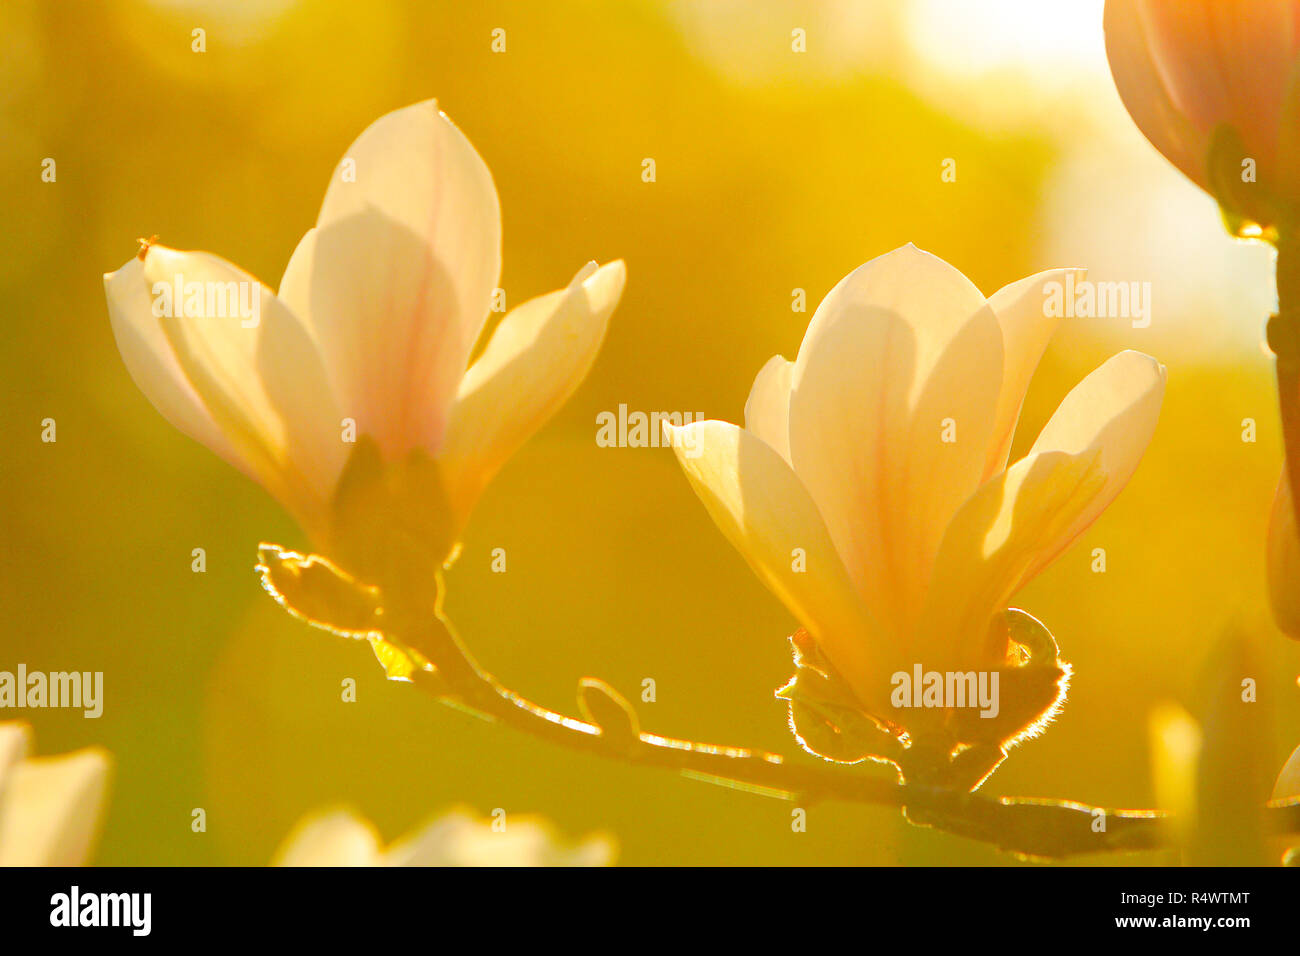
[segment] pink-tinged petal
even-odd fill
[[[500,467],[563,405],[585,378],[599,352],[611,315],[621,298],[627,271],[621,259],[598,268],[594,262],[580,270],[568,287],[527,301],[506,314],[482,353],[463,378],[451,414],[446,438],[439,460],[454,507],[463,522],[480,493]]]
[[[103,277],[112,328],[117,346],[129,373],[137,386],[166,420],[184,434],[199,442],[251,477],[257,478],[253,469],[221,431],[177,362],[158,318],[153,315],[153,299],[149,282],[144,277],[143,264],[136,256],[116,271]]]
[[[764,364],[754,381],[744,409],[746,430],[766,441],[786,462],[790,463],[789,436],[789,412],[791,381],[794,363],[777,354]]]
[[[172,295],[171,314],[157,318],[176,361],[221,432],[255,476],[315,535],[323,530],[328,503],[350,447],[342,439],[341,419],[316,346],[306,328],[268,288],[226,261],[207,253],[178,251],[156,246],[150,249],[142,271],[146,286],[156,292],[181,284],[184,302]],[[203,291],[202,299],[189,297],[189,288]]]
[[[1296,76],[1297,56],[1300,51],[1300,0],[1252,0],[1248,3],[1207,3],[1215,60],[1228,98],[1229,110],[1226,121],[1239,131],[1247,148],[1259,162],[1261,181],[1276,182],[1279,177],[1277,146],[1286,98]]]
[[[34,758],[23,761],[9,771],[5,784],[3,812],[0,816],[0,866],[83,866],[89,861],[104,808],[110,765],[108,753],[98,748],[87,749],[56,757]]]
[[[1137,9],[1150,56],[1174,107],[1200,129],[1207,132],[1229,115],[1230,91],[1217,54],[1213,17],[1208,0],[1137,0]]]
[[[1259,161],[1263,178],[1276,179],[1276,170],[1272,170],[1283,102],[1294,75],[1297,48],[1298,7],[1296,0],[1252,0],[1248,3],[1224,3],[1217,0],[1139,0],[1138,10],[1150,55],[1175,108],[1204,133],[1225,122],[1238,130],[1248,150]]]
[[[1194,182],[1204,188],[1209,189],[1207,157],[1212,127],[1200,128],[1187,118],[1173,101],[1153,54],[1140,0],[1106,0],[1104,22],[1107,56],[1120,98],[1137,126],[1155,148]]]
[[[938,258],[909,245],[868,262],[841,281],[818,306],[794,364],[790,404],[790,454],[794,469],[816,502],[848,571],[868,606],[895,633],[908,633],[917,616],[942,534],[953,514],[980,483],[992,435],[1002,374],[1002,334],[983,296],[960,272]]]
[[[1042,272],[1005,286],[988,299],[988,304],[996,315],[1003,337],[1003,371],[993,436],[983,478],[989,478],[1006,467],[1014,433],[1031,379],[1062,316],[1048,316],[1049,286],[1055,282],[1063,290],[1068,282],[1080,283],[1086,278],[1086,269],[1058,269]]]
[[[300,247],[286,275],[286,291],[291,307],[305,315],[319,342],[345,412],[357,420],[360,431],[373,437],[386,457],[394,459],[417,447],[436,454],[444,435],[448,414],[475,342],[483,326],[500,273],[501,225],[497,194],[489,170],[470,143],[431,100],[389,113],[366,129],[346,153],[329,186],[310,248]]]
[[[718,527],[744,557],[759,578],[811,634],[865,706],[886,713],[889,689],[891,645],[865,608],[843,566],[817,506],[788,464],[762,439],[734,425],[716,420],[665,429],[683,471]],[[803,570],[797,570],[796,548],[803,553]]]

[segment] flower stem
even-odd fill
[[[505,687],[474,661],[438,607],[437,613],[398,618],[393,635],[434,662],[430,669],[416,672],[415,683],[447,705],[471,711],[529,734],[585,752],[634,764],[672,769],[690,777],[800,803],[834,799],[884,806],[905,811],[910,820],[1028,857],[1057,858],[1086,853],[1147,850],[1175,845],[1169,817],[1161,811],[1099,808],[1071,801],[986,797],[960,789],[895,782],[843,766],[795,764],[780,755],[742,747],[707,744],[642,732],[629,704],[618,699],[627,716],[605,720],[604,726],[548,709]],[[1300,832],[1299,799],[1265,810],[1270,828],[1276,832]],[[601,683],[587,679],[588,687]]]

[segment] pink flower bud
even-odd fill
[[[1300,198],[1297,170],[1296,58],[1300,47],[1300,0],[1107,0],[1104,13],[1107,53],[1118,92],[1136,124],[1155,147],[1191,179],[1219,199],[1226,211],[1273,227]]]

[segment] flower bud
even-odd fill
[[[1235,231],[1243,235],[1258,234],[1249,224],[1273,230],[1300,201],[1300,158],[1297,153],[1295,61],[1300,48],[1300,3],[1295,0],[1253,0],[1247,4],[1210,0],[1107,0],[1104,15],[1107,53],[1117,90],[1133,120],[1152,144],[1180,170],[1219,201]]]

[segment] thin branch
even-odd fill
[[[746,748],[699,743],[642,732],[631,706],[604,683],[588,678],[582,684],[584,711],[600,711],[599,718],[583,720],[547,709],[510,690],[477,665],[444,619],[427,615],[400,629],[401,639],[435,663],[436,671],[416,671],[415,682],[448,704],[467,708],[524,732],[578,750],[640,765],[676,770],[691,777],[800,802],[834,799],[898,808],[915,823],[997,846],[1001,850],[1035,858],[1061,858],[1084,853],[1147,850],[1175,846],[1171,819],[1163,811],[1101,808],[1070,801],[1018,798],[991,798],[964,791],[896,783],[835,765],[811,766],[791,763],[782,755]],[[1265,810],[1274,832],[1300,832],[1299,800]]]

